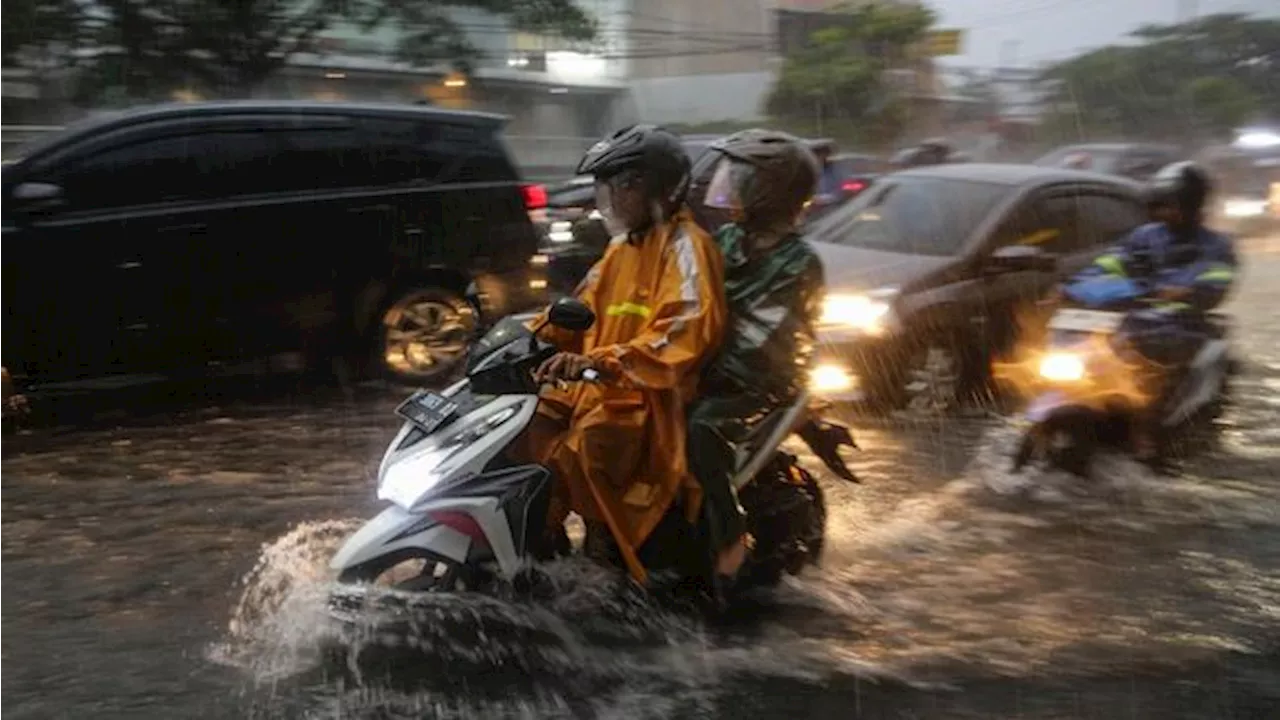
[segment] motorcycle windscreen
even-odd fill
[[[1142,287],[1131,279],[1120,277],[1100,277],[1075,282],[1064,288],[1064,294],[1070,301],[1086,306],[1097,307],[1140,298],[1144,293]]]

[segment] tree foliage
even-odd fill
[[[96,10],[88,21],[93,56],[85,62],[84,86],[91,91],[120,86],[129,96],[144,97],[167,93],[176,87],[194,87],[217,95],[238,95],[255,88],[299,54],[316,51],[320,36],[341,23],[351,23],[368,32],[391,26],[399,32],[393,58],[417,66],[447,64],[466,70],[479,55],[450,11],[457,8],[476,8],[510,20],[515,28],[586,41],[594,36],[595,21],[569,0],[95,0]]]
[[[1280,85],[1275,79],[1280,71],[1280,20],[1235,14],[1215,14],[1180,24],[1146,26],[1131,34],[1136,44],[1106,47],[1083,54],[1048,68],[1042,77],[1054,87],[1049,103],[1062,109],[1050,122],[1072,134],[1178,139],[1199,135],[1223,135],[1258,114],[1280,117]]]
[[[79,44],[86,19],[83,3],[76,0],[7,0],[0,4],[0,28],[2,32],[0,53],[6,66],[38,65],[42,63],[32,54],[42,54],[45,49],[54,50],[65,57],[69,48]]]
[[[812,34],[808,46],[787,58],[767,102],[768,113],[783,122],[837,126],[818,128],[828,134],[841,125],[854,124],[874,135],[884,133],[900,125],[905,108],[897,101],[886,80],[886,71],[909,67],[912,46],[920,41],[934,21],[934,14],[924,6],[873,3],[839,10],[843,18]]]

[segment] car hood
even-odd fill
[[[927,283],[931,278],[954,262],[954,258],[887,252],[849,247],[819,242],[810,242],[823,263],[828,292],[863,292],[886,287],[909,288]]]

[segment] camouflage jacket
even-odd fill
[[[815,341],[815,330],[825,289],[824,271],[820,260],[811,247],[796,234],[790,235],[768,250],[751,253],[745,230],[731,223],[721,228],[715,236],[725,258],[725,286],[730,318],[720,350],[707,373],[713,387],[725,382],[778,399],[789,397],[803,387]]]

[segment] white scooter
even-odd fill
[[[539,389],[531,374],[556,348],[537,339],[526,315],[500,320],[472,349],[467,377],[440,393],[418,390],[396,410],[406,420],[382,458],[376,493],[390,505],[349,538],[330,563],[338,574],[339,590],[329,605],[337,617],[349,616],[361,592],[350,592],[385,578],[394,589],[412,592],[482,592],[496,580],[512,580],[540,551],[553,477],[545,466],[520,462],[509,452],[535,415]],[[740,576],[754,583],[776,583],[784,572],[795,573],[818,558],[823,544],[826,514],[821,491],[811,475],[778,447],[795,430],[838,476],[857,482],[837,453],[840,444],[856,447],[846,427],[809,420],[806,396],[768,416],[742,450],[741,468],[734,481],[757,546]],[[674,568],[689,574],[709,565],[710,551],[689,538],[699,535],[673,510],[652,536],[641,552],[649,569]],[[581,332],[594,324],[594,313],[580,301],[565,297],[551,306],[547,321],[560,328]],[[408,578],[396,568],[410,564]],[[596,380],[589,370],[582,380]]]

